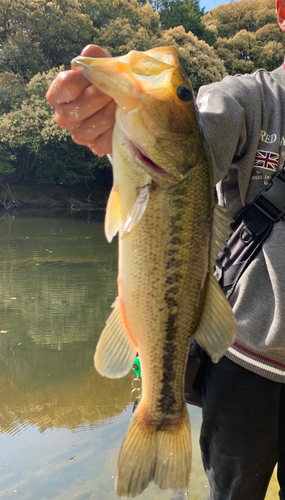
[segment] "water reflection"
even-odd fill
[[[117,499],[114,489],[114,478],[119,450],[131,417],[132,407],[131,396],[133,373],[120,380],[109,380],[99,376],[93,366],[93,356],[99,335],[110,312],[110,307],[116,297],[117,243],[108,244],[103,233],[103,216],[91,219],[83,215],[79,217],[55,218],[18,216],[14,219],[0,220],[0,444],[0,499],[24,498],[28,500],[70,500]],[[201,462],[198,441],[201,418],[199,409],[189,406],[193,441],[193,469],[188,500],[205,500],[208,492]],[[137,500],[169,500],[172,492],[160,490],[152,484]]]
[[[99,376],[93,368],[93,355],[97,340],[116,294],[117,245],[108,245],[105,241],[101,220],[87,223],[76,219],[16,218],[8,231],[5,225],[0,225],[0,277],[1,283],[0,322],[0,386],[1,402],[0,429],[4,432],[13,434],[26,425],[36,425],[41,432],[51,427],[72,429],[87,422],[91,425],[97,425],[121,412],[129,400],[131,379],[127,377],[119,381],[110,381]]]

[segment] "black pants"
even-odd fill
[[[210,486],[210,500],[263,500],[275,465],[278,463],[278,479],[280,487],[280,499],[285,500],[285,384],[274,382],[253,373],[241,367],[224,357],[216,365],[208,358],[206,362],[206,370],[205,383],[203,389],[203,420],[200,441],[203,463]]]

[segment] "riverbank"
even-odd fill
[[[15,212],[29,209],[34,210],[40,209],[63,212],[61,211],[100,210],[105,210],[110,190],[110,186],[99,185],[91,186],[85,185],[70,187],[65,186],[45,185],[17,184],[2,183],[0,187],[0,212]]]

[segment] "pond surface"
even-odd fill
[[[103,230],[103,214],[89,216],[82,214],[63,217],[29,217],[22,214],[14,218],[6,217],[0,219],[0,477],[0,499],[50,500],[117,500],[114,485],[117,460],[121,444],[131,418],[134,397],[131,393],[134,371],[121,380],[110,380],[99,376],[92,365],[95,347],[116,296],[117,256],[117,241],[111,244],[106,242]],[[192,477],[187,496],[190,500],[205,500],[208,495],[208,488],[201,463],[198,440],[201,417],[200,410],[189,406],[193,445],[193,460]],[[162,491],[152,484],[137,498],[143,500],[171,500],[171,490]]]

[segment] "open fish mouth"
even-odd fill
[[[132,154],[134,158],[138,160],[142,163],[150,170],[157,174],[168,177],[172,177],[171,174],[170,174],[160,167],[147,156],[145,154],[141,149],[134,145],[134,143],[130,141],[131,143]]]

